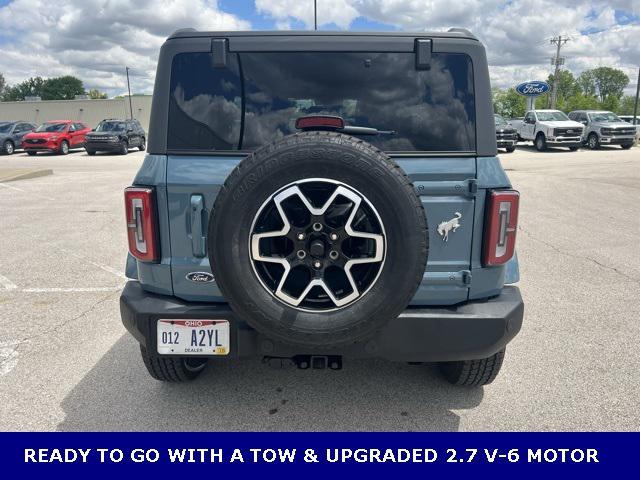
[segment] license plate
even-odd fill
[[[229,351],[229,322],[225,320],[202,320],[162,319],[157,321],[157,350],[158,354],[189,355],[227,355]]]

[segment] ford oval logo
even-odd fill
[[[186,275],[186,279],[187,279],[195,283],[210,283],[214,281],[214,277],[211,273],[205,272],[191,272]]]
[[[538,96],[548,92],[550,88],[549,84],[543,81],[533,81],[522,83],[516,86],[516,90],[520,95],[527,96]]]

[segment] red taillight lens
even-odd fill
[[[487,215],[485,223],[483,254],[483,264],[486,266],[492,266],[504,264],[512,258],[515,250],[516,235],[519,203],[519,192],[511,190],[494,190],[488,192],[486,209]]]
[[[296,129],[311,129],[315,128],[334,129],[342,129],[345,125],[344,121],[341,117],[333,116],[314,115],[312,116],[305,116],[297,119],[295,125]]]
[[[129,250],[132,255],[139,260],[146,262],[153,262],[158,260],[158,254],[156,226],[156,214],[154,192],[153,188],[146,188],[130,187],[125,190],[125,204]]]

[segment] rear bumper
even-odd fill
[[[370,339],[346,347],[310,351],[277,342],[259,333],[232,312],[226,303],[188,303],[174,297],[158,295],[145,291],[137,281],[130,281],[126,285],[120,298],[121,319],[126,329],[143,345],[150,351],[156,352],[156,324],[158,319],[225,319],[229,321],[231,337],[230,354],[224,357],[213,357],[219,359],[231,357],[256,356],[288,357],[307,354],[322,355],[339,355],[352,358],[382,358],[394,361],[409,361],[414,362],[468,360],[488,357],[501,350],[520,330],[523,318],[524,306],[518,287],[504,287],[500,295],[486,301],[466,303],[457,307],[443,308],[407,308],[398,318],[393,319]]]

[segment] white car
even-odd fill
[[[542,151],[546,150],[547,146],[558,146],[567,147],[572,151],[577,150],[581,145],[581,139],[584,127],[581,123],[569,119],[567,115],[558,110],[546,110],[532,110],[527,112],[522,123],[518,127],[518,132],[519,140],[524,141],[532,141],[538,151]]]

